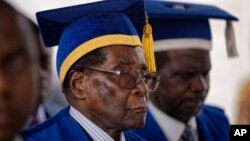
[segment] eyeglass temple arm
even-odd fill
[[[90,69],[103,72],[111,73],[116,75],[120,75],[121,73],[121,71],[113,70],[100,68],[92,67],[87,67],[87,69]]]

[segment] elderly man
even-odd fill
[[[110,141],[114,140],[127,141],[138,141],[142,139],[130,132],[123,133],[124,130],[143,127],[145,119],[147,108],[146,104],[148,91],[155,90],[159,81],[159,76],[155,74],[149,74],[147,71],[147,65],[142,52],[142,46],[139,36],[142,31],[144,23],[144,12],[143,1],[139,0],[130,0],[126,1],[103,1],[89,4],[63,8],[40,12],[37,15],[39,24],[44,41],[47,46],[59,45],[57,56],[57,70],[68,102],[70,106],[60,112],[55,116],[46,122],[31,129],[23,133],[26,140],[57,141],[64,140],[85,141],[89,140],[100,141]],[[137,35],[136,28],[139,33]]]
[[[158,72],[162,75],[163,78],[156,92],[150,96],[149,112],[147,118],[145,128],[134,132],[150,141],[196,141],[200,140],[205,141],[225,141],[229,140],[229,123],[222,109],[212,106],[204,105],[204,101],[207,95],[209,88],[209,74],[211,67],[210,57],[211,41],[211,36],[208,18],[217,18],[231,20],[236,20],[236,18],[225,12],[215,7],[202,5],[153,1],[147,1],[145,5],[147,11],[149,15],[150,22],[153,28],[155,42],[156,58]],[[231,55],[235,55],[235,47],[229,47]],[[232,29],[228,26],[227,33],[232,33]],[[227,35],[228,37],[232,37],[233,35]],[[227,24],[230,26],[231,22]]]
[[[17,136],[18,131],[29,126],[34,123],[35,119],[37,109],[40,102],[43,88],[40,83],[41,79],[40,70],[44,70],[45,73],[48,72],[45,67],[47,63],[47,58],[46,53],[42,49],[42,45],[39,36],[38,27],[25,17],[5,2],[0,1],[0,39],[1,43],[0,48],[0,141],[7,141],[17,140],[21,139]],[[39,110],[43,118],[47,118],[43,110]],[[40,118],[39,121],[44,120]]]

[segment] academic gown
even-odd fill
[[[77,121],[72,118],[69,114],[69,107],[67,107],[59,112],[58,114],[41,124],[33,127],[24,131],[21,133],[25,140],[26,141],[92,141],[92,139],[88,134],[77,122]],[[126,140],[127,141],[144,141],[142,138],[129,131],[124,132],[124,133]]]
[[[225,115],[223,110],[213,106],[204,105],[201,111],[196,118],[198,131],[199,139],[201,141],[229,141],[229,123],[227,118]],[[133,134],[134,133],[144,138],[145,140],[150,141],[168,141],[167,136],[166,138],[160,127],[155,120],[149,110],[147,114],[146,124],[144,128],[142,129],[137,130],[133,130]]]

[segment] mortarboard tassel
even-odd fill
[[[225,33],[226,38],[226,42],[228,57],[234,57],[238,56],[238,52],[236,47],[236,43],[234,31],[233,26],[231,21],[227,21]]]
[[[153,73],[156,72],[156,67],[154,54],[153,39],[152,32],[152,28],[148,21],[148,17],[146,13],[146,25],[144,26],[142,39],[142,43],[144,54],[148,67],[148,71],[149,73]]]

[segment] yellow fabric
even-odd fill
[[[94,50],[99,48],[108,46],[113,45],[119,45],[138,46],[142,46],[141,42],[138,36],[136,35],[126,35],[119,34],[115,34],[111,35],[107,35],[95,38],[84,43],[80,45],[71,52],[66,58],[62,64],[60,70],[60,71],[59,77],[62,84],[64,80],[67,72],[72,65],[79,59],[86,54]]]
[[[143,35],[142,40],[142,44],[144,52],[144,54],[148,67],[148,71],[149,73],[153,73],[156,72],[156,68],[154,52],[153,42],[152,29],[151,25],[148,22],[148,18],[146,13],[146,25],[144,27]]]

